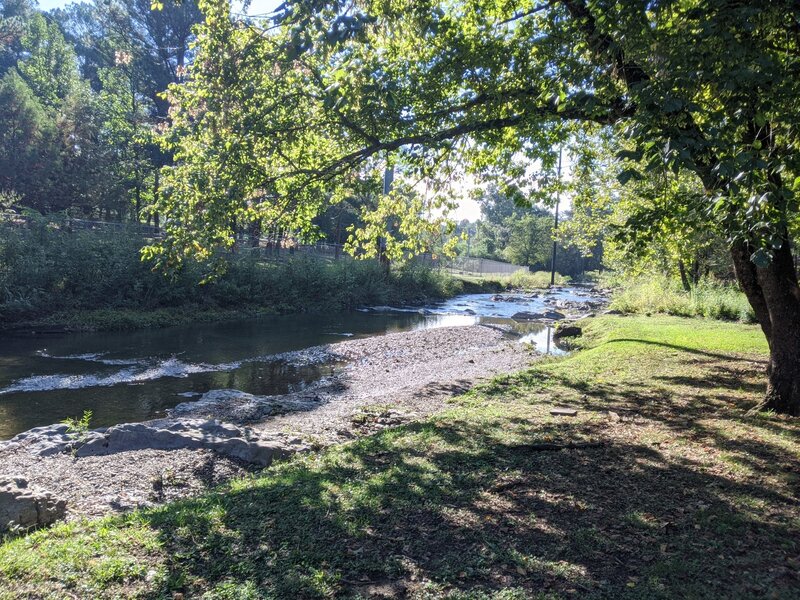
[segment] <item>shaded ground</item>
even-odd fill
[[[584,339],[589,349],[562,360],[541,363],[521,374],[500,378],[464,396],[454,410],[315,455],[304,456],[228,486],[219,493],[112,520],[62,526],[5,544],[0,550],[0,588],[8,595],[99,596],[259,598],[385,597],[450,598],[796,598],[800,593],[800,470],[800,425],[796,419],[746,413],[763,392],[764,345],[756,328],[705,321],[642,317],[596,319]],[[549,409],[564,403],[578,408],[578,417],[551,417]],[[571,442],[572,449],[554,449]]]

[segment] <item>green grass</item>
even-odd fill
[[[766,345],[755,326],[675,317],[602,317],[585,324],[584,349],[564,359],[548,359],[519,374],[499,377],[457,400],[445,414],[267,468],[262,474],[232,483],[215,493],[122,517],[64,525],[6,542],[0,549],[0,597],[132,597],[275,598],[392,597],[482,599],[563,598],[797,598],[800,526],[797,496],[800,425],[794,420],[768,414],[746,415],[763,392]],[[533,444],[596,443],[588,448],[540,451]],[[565,404],[579,409],[575,418],[552,417],[550,407]]]
[[[546,271],[531,272],[526,270],[520,270],[508,276],[501,279],[508,287],[525,290],[542,289],[549,287],[551,279],[551,273]],[[555,285],[566,285],[571,279],[556,272],[555,281]]]
[[[356,261],[344,256],[337,261],[311,255],[284,253],[280,261],[269,261],[247,253],[229,254],[227,271],[209,284],[199,285],[208,274],[206,266],[191,263],[170,278],[140,259],[140,249],[145,240],[137,235],[95,231],[67,232],[40,224],[29,229],[19,229],[0,224],[0,329],[130,330],[200,321],[219,321],[264,314],[307,312],[337,312],[369,304],[417,303],[450,297],[465,290],[464,283],[440,271],[412,264],[392,268],[388,276],[376,261]]]
[[[547,271],[532,272],[522,269],[510,275],[498,275],[494,274],[482,275],[457,275],[453,276],[465,282],[479,286],[479,291],[524,290],[532,290],[545,289],[550,286],[551,273]],[[557,273],[555,279],[555,285],[566,285],[570,282],[570,278]],[[465,290],[471,292],[474,290]]]
[[[699,317],[726,320],[737,320],[749,323],[755,322],[754,314],[744,294],[732,284],[710,280],[701,282],[689,292],[685,291],[677,280],[658,275],[652,275],[642,278],[625,278],[618,281],[612,280],[608,282],[615,288],[611,308],[633,314],[653,314],[660,313],[678,316]]]

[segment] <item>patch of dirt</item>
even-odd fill
[[[1,453],[2,473],[23,475],[32,486],[52,492],[56,497],[66,499],[69,519],[84,516],[98,516],[112,512],[120,512],[153,505],[196,494],[230,479],[254,471],[253,467],[229,458],[222,457],[209,450],[142,450],[123,452],[110,455],[75,458],[68,453],[38,458],[23,448]]]
[[[359,434],[372,433],[382,425],[394,426],[430,415],[443,409],[449,399],[468,391],[477,381],[499,374],[518,370],[530,364],[538,355],[511,338],[499,327],[474,326],[431,329],[346,341],[331,346],[330,350],[347,361],[342,370],[334,374],[335,386],[329,381],[324,388],[305,390],[298,394],[309,395],[312,391],[320,403],[313,411],[291,412],[262,421],[253,427],[265,433],[281,433],[310,438],[323,445],[340,442]],[[373,419],[375,427],[362,427],[370,418],[363,418],[363,410],[375,412],[376,405],[392,413]]]

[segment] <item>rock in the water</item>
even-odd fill
[[[511,318],[516,321],[554,320],[557,320],[565,318],[565,314],[552,310],[548,310],[542,313],[534,312],[516,312]]]
[[[210,391],[202,395],[200,399],[179,404],[169,411],[171,416],[184,417],[207,417],[212,415],[225,420],[242,422],[259,420],[272,412],[273,406],[260,397],[233,389],[219,389]]]
[[[320,398],[315,395],[294,395],[290,398],[284,396],[279,402],[275,397],[267,396],[258,396],[233,389],[219,389],[210,391],[202,395],[198,400],[181,403],[169,411],[170,417],[213,419],[241,423],[257,421],[276,413],[295,411],[310,410],[319,406]],[[327,379],[323,378],[318,384],[326,383]]]
[[[50,493],[32,489],[24,477],[5,477],[0,479],[0,533],[21,529],[25,530],[49,525],[64,518],[66,510],[66,501],[56,498]]]
[[[496,302],[523,303],[528,302],[532,298],[538,297],[537,293],[528,297],[524,297],[509,295],[504,295],[499,294],[492,296],[491,301]]]
[[[553,335],[554,339],[557,339],[571,337],[577,337],[582,335],[582,328],[576,325],[561,324],[560,326],[556,328]]]
[[[607,303],[599,301],[586,301],[564,300],[559,300],[554,303],[557,308],[582,312],[587,312],[601,308]]]

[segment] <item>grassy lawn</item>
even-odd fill
[[[774,416],[745,414],[763,392],[766,344],[756,326],[671,317],[603,317],[591,321],[581,342],[587,347],[566,358],[543,362],[520,374],[500,378],[456,400],[451,410],[433,419],[392,430],[326,452],[305,456],[267,469],[259,476],[236,482],[214,494],[125,517],[65,525],[6,542],[0,549],[0,597],[290,598],[361,597],[463,598],[800,598],[800,421]],[[577,417],[552,417],[550,408],[566,404],[579,409]]]

